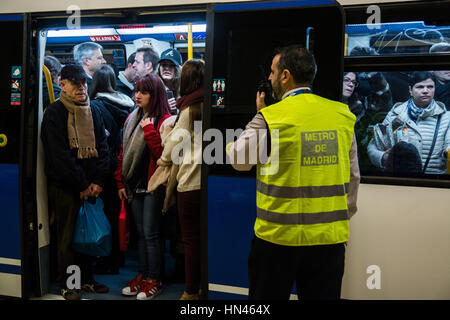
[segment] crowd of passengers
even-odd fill
[[[41,137],[44,147],[52,241],[52,278],[60,284],[62,296],[68,300],[79,300],[83,292],[108,293],[110,288],[94,280],[94,274],[117,274],[124,265],[124,252],[120,250],[118,236],[118,219],[121,208],[125,205],[132,220],[131,237],[138,252],[138,269],[135,276],[123,285],[122,294],[141,300],[151,299],[161,292],[166,279],[165,264],[166,239],[170,239],[170,252],[174,258],[177,272],[182,268],[185,290],[180,300],[199,300],[200,294],[200,162],[194,161],[197,153],[177,155],[178,164],[172,163],[172,150],[177,142],[170,136],[176,136],[179,130],[193,131],[193,121],[202,120],[204,61],[200,59],[191,59],[183,63],[180,53],[175,49],[170,48],[160,53],[150,47],[139,48],[128,57],[125,70],[116,73],[113,65],[106,64],[102,46],[94,42],[84,42],[73,47],[74,64],[61,65],[57,58],[48,55],[43,60],[51,75],[54,96],[50,97],[47,84],[44,80],[44,114],[41,129]],[[104,201],[104,212],[110,223],[113,241],[110,255],[106,257],[92,257],[72,250],[71,243],[79,208],[83,200],[90,201],[98,197]],[[68,278],[67,269],[69,265],[78,265],[81,270],[81,288],[73,288],[67,285]],[[182,161],[184,157],[191,157],[190,161]]]

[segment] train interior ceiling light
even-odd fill
[[[188,33],[188,24],[182,25],[158,26],[151,27],[147,27],[108,28],[82,29],[72,29],[50,30],[48,32],[47,37],[68,37],[87,36],[118,35],[141,34],[163,34],[184,33]],[[206,32],[206,24],[192,24],[192,33],[202,33]]]

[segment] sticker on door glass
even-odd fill
[[[219,79],[213,79],[212,86],[212,93],[213,91],[212,98],[212,107],[217,108],[224,108],[225,106],[225,96],[226,84],[225,79],[221,78]]]

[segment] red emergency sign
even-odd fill
[[[118,35],[106,35],[104,36],[90,36],[90,40],[94,42],[98,42],[113,41],[121,41],[120,36]]]

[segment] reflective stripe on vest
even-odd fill
[[[265,195],[273,197],[284,198],[317,198],[322,197],[343,196],[347,194],[348,186],[348,182],[342,185],[322,186],[312,186],[290,187],[270,185],[266,184],[258,179],[257,184],[257,191]]]
[[[280,224],[285,225],[307,225],[323,223],[329,223],[344,220],[348,220],[349,218],[348,210],[338,210],[330,212],[307,213],[285,214],[274,212],[267,211],[257,207],[257,217],[266,221]]]

